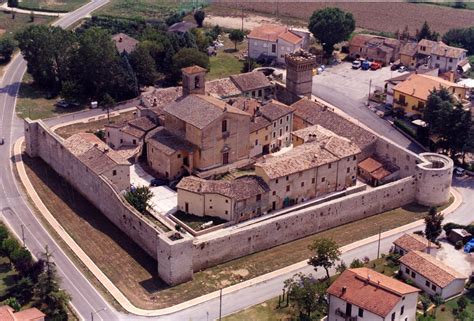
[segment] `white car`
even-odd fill
[[[464,176],[466,172],[463,168],[457,167],[455,167],[454,172],[455,176],[460,177]]]
[[[401,66],[398,70],[398,72],[403,72],[407,71],[407,70],[406,66]]]
[[[361,62],[360,60],[356,60],[352,62],[352,69],[359,69],[361,66]]]

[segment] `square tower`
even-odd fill
[[[303,50],[300,50],[296,52],[289,54],[285,56],[285,61],[287,66],[286,87],[288,91],[296,95],[301,96],[311,97],[312,89],[312,71],[316,64],[316,57],[313,55]]]
[[[181,69],[182,73],[183,96],[186,96],[190,94],[200,94],[205,95],[205,75],[207,70],[199,66],[195,65]]]

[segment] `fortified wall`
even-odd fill
[[[26,153],[32,157],[40,157],[58,173],[70,182],[75,188],[95,205],[109,219],[152,256],[158,263],[158,274],[167,284],[174,285],[191,279],[193,272],[304,237],[309,235],[386,211],[414,202],[429,206],[441,205],[449,200],[453,163],[448,157],[431,153],[417,155],[383,138],[379,138],[375,144],[375,154],[392,162],[400,168],[401,179],[397,181],[372,189],[366,190],[323,203],[256,222],[249,221],[242,225],[209,233],[195,238],[185,235],[178,239],[174,239],[175,231],[165,233],[152,224],[126,202],[106,179],[93,173],[63,146],[63,140],[40,121],[33,122],[27,119],[25,123],[25,131]]]
[[[63,139],[52,131],[41,121],[33,121],[25,119],[25,133],[26,153],[31,157],[39,157],[60,175],[66,179],[72,186],[93,204],[110,220],[151,256],[158,261],[158,272],[161,278],[169,284],[176,284],[182,282],[184,278],[188,279],[192,277],[192,271],[183,272],[177,277],[170,267],[177,264],[174,259],[179,257],[166,255],[169,244],[173,244],[170,240],[168,235],[154,225],[140,213],[127,203],[114,187],[107,179],[92,172],[63,145]],[[176,248],[180,248],[187,242],[191,248],[191,238],[183,238]]]

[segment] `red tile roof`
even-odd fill
[[[402,249],[408,252],[409,251],[417,250],[419,251],[423,251],[427,249],[429,245],[429,241],[425,238],[422,236],[413,233],[409,234],[405,233],[400,237],[393,242],[393,244]]]
[[[330,287],[327,291],[328,294],[335,296],[349,303],[353,304],[382,317],[386,317],[398,303],[404,295],[418,292],[421,290],[367,268],[358,268],[345,270]]]
[[[252,39],[265,40],[275,42],[277,41],[279,35],[287,31],[287,27],[285,26],[270,24],[263,24],[258,27],[254,28],[247,37],[247,38]]]
[[[296,44],[300,43],[303,39],[303,38],[296,34],[290,31],[286,31],[286,32],[280,34],[278,38],[283,40],[292,44]]]
[[[182,67],[181,71],[188,74],[200,73],[203,72],[207,72],[207,69],[201,67],[197,65],[194,65],[189,67],[183,68]]]

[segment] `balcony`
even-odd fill
[[[358,317],[357,316],[353,316],[347,315],[339,308],[335,310],[335,314],[340,317],[344,318],[345,321],[357,321],[358,319]]]

